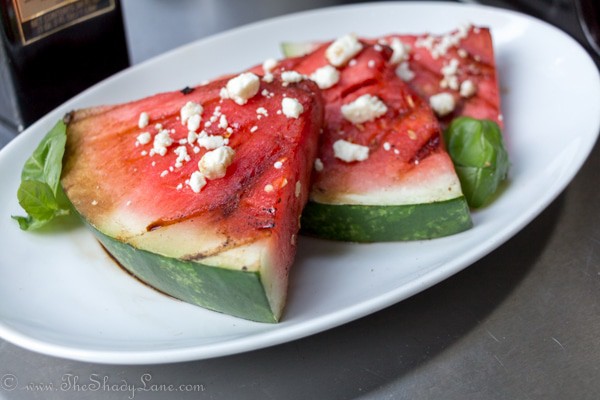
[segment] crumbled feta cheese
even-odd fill
[[[410,52],[410,46],[404,43],[398,38],[393,38],[390,44],[391,49],[394,51],[390,59],[390,63],[397,64],[408,60]]]
[[[231,79],[227,82],[226,87],[221,90],[221,97],[225,99],[231,99],[235,102],[240,105],[246,104],[248,100],[257,94],[260,87],[260,81],[257,75],[250,72],[245,72]]]
[[[256,113],[260,116],[258,117],[264,116],[268,116],[268,112],[264,107],[260,107],[256,109]]]
[[[262,65],[263,71],[266,73],[264,74],[272,73],[273,69],[277,66],[277,60],[273,58],[269,58],[264,61]]]
[[[201,120],[201,116],[198,114],[194,114],[187,119],[187,127],[188,131],[196,131],[199,129]]]
[[[282,101],[282,110],[284,115],[289,118],[298,118],[300,114],[305,110],[302,105],[297,99],[291,98],[284,98]]]
[[[337,67],[343,66],[362,50],[363,46],[357,38],[356,35],[348,34],[337,39],[325,50],[325,55],[330,64]]]
[[[160,132],[155,135],[153,143],[153,150],[154,154],[158,154],[162,156],[166,155],[167,148],[173,143],[173,139],[169,136],[169,131],[165,130],[161,130]]]
[[[477,89],[475,84],[470,80],[466,80],[461,83],[460,88],[460,95],[463,97],[467,98],[472,96],[476,93]]]
[[[203,176],[201,172],[197,171],[194,171],[191,175],[188,183],[190,187],[195,193],[199,193],[204,186],[205,186],[207,182],[205,177]]]
[[[444,65],[441,70],[442,74],[446,76],[447,75],[455,75],[458,71],[459,62],[457,59],[453,58],[454,59],[451,59],[449,63]]]
[[[330,65],[325,66],[317,69],[310,75],[310,79],[314,81],[320,89],[327,89],[332,87],[339,82],[340,76],[340,72],[334,67]]]
[[[447,54],[448,50],[459,45],[462,39],[466,38],[471,27],[469,24],[461,26],[454,32],[443,36],[437,39],[431,36],[428,36],[417,39],[415,46],[428,49],[433,58],[436,59]]]
[[[314,163],[314,169],[318,172],[319,172],[323,171],[324,167],[323,163],[321,159],[317,158]]]
[[[459,86],[458,81],[458,77],[454,75],[450,76],[447,76],[441,80],[439,85],[441,89],[445,89],[448,88],[454,90],[458,90]]]
[[[140,154],[143,156],[149,155],[148,154],[148,152],[146,150],[142,150]]]
[[[188,144],[192,145],[197,139],[198,138],[198,134],[197,133],[193,131],[189,131],[188,133],[187,140]]]
[[[446,92],[442,92],[437,94],[430,97],[429,101],[430,105],[435,112],[439,116],[444,116],[454,111],[455,105],[455,101],[453,95]]]
[[[251,126],[250,132],[253,133],[257,131],[258,130],[258,126],[253,126],[252,128]]]
[[[169,170],[163,170],[160,175],[161,178],[165,177],[169,172]]]
[[[143,132],[137,136],[137,142],[138,142],[143,145],[146,144],[148,144],[151,140],[151,134],[148,132]]]
[[[217,148],[221,147],[225,145],[225,140],[222,136],[214,135],[208,135],[205,133],[199,136],[197,140],[198,146],[202,147],[208,150],[213,150]]]
[[[369,155],[369,147],[352,143],[342,139],[340,139],[333,144],[334,156],[339,159],[346,162],[361,161],[368,159]]]
[[[199,104],[194,102],[188,101],[180,110],[180,117],[182,125],[186,125],[189,118],[195,115],[201,115],[203,111],[203,107]]]
[[[174,151],[177,156],[175,166],[178,168],[182,166],[183,162],[187,162],[191,159],[187,152],[187,148],[184,146],[178,146]]]
[[[297,181],[295,187],[295,197],[299,197],[301,193],[302,187],[302,185],[300,181]]]
[[[226,116],[222,114],[220,117],[218,127],[221,129],[227,129],[229,125],[228,126],[228,122]]]
[[[449,88],[453,90],[458,90],[459,87],[457,73],[458,73],[459,61],[453,57],[450,62],[442,67],[441,71],[443,78],[440,83],[440,88]]]
[[[354,124],[365,123],[363,122],[371,121],[381,116],[387,112],[387,106],[376,96],[366,94],[359,97],[350,103],[341,106],[341,110],[342,114],[346,119]]]
[[[415,46],[418,47],[424,48],[430,51],[433,49],[434,45],[435,38],[431,35],[427,35],[427,36],[417,38],[415,42]]]
[[[268,193],[273,192],[274,188],[272,184],[267,184],[266,186],[265,184],[264,191]]]
[[[410,66],[408,62],[401,62],[398,66],[395,71],[397,76],[406,82],[410,81],[415,77],[415,73],[410,69]]]
[[[148,126],[149,122],[149,115],[147,112],[143,112],[139,115],[138,126],[141,130],[142,129]]]
[[[212,180],[221,178],[225,176],[227,168],[233,161],[233,159],[235,152],[230,146],[221,146],[204,154],[198,164],[199,170],[205,178]]]
[[[296,83],[301,81],[305,79],[305,76],[295,71],[285,71],[281,73],[281,78],[284,83]]]

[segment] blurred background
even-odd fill
[[[185,0],[122,0],[132,63],[137,63],[172,48],[189,42],[190,37],[201,38],[221,31],[266,18],[311,9],[346,4],[366,2],[357,0]],[[591,51],[591,47],[585,38],[577,11],[576,3],[587,3],[589,19],[595,21],[596,29],[600,19],[598,12],[600,0],[463,0],[462,3],[482,4],[520,11],[545,20],[559,27],[574,37]],[[177,25],[177,30],[169,32],[168,38],[164,37],[164,28]],[[146,13],[155,18],[143,18]]]

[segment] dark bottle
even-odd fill
[[[17,133],[63,102],[95,83],[128,66],[129,60],[121,8],[119,0],[0,0],[1,41],[0,46],[0,122]]]

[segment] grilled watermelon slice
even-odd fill
[[[444,149],[439,123],[428,104],[398,76],[390,59],[393,55],[391,47],[360,40],[349,34],[335,42],[318,45],[307,55],[282,60],[275,69],[297,73],[315,80],[321,86],[326,103],[325,124],[312,182],[310,200],[302,216],[302,230],[309,234],[332,239],[363,242],[425,239],[449,235],[468,229],[472,226],[470,214],[451,160]]]
[[[311,168],[316,155],[318,134],[323,118],[322,98],[315,85],[308,81],[283,85],[278,78],[264,83],[251,73],[217,80],[202,86],[156,95],[126,104],[85,109],[71,113],[67,127],[67,140],[61,184],[69,200],[103,245],[119,263],[142,281],[174,297],[206,308],[246,319],[270,323],[279,321],[285,304],[289,270],[295,254],[295,242],[301,211],[307,200]]]

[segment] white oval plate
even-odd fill
[[[201,359],[257,349],[304,337],[373,313],[423,290],[465,268],[509,239],[542,211],[570,182],[592,149],[600,128],[600,81],[597,68],[581,47],[567,35],[543,22],[520,14],[487,7],[448,3],[406,2],[398,3],[378,3],[330,8],[286,16],[250,25],[190,44],[119,74],[99,84],[55,110],[6,146],[0,153],[1,208],[0,229],[0,337],[23,347],[55,356],[93,362],[123,364],[161,363]],[[428,241],[358,245],[301,238],[292,277],[288,307],[282,322],[275,325],[249,322],[188,305],[154,292],[125,273],[110,260],[87,230],[79,225],[50,234],[21,232],[10,214],[23,214],[15,198],[22,164],[49,128],[69,109],[131,100],[160,91],[175,90],[225,73],[238,71],[272,57],[279,57],[279,41],[317,40],[337,37],[350,31],[369,37],[389,33],[445,33],[467,22],[491,27],[495,42],[512,170],[508,189],[489,207],[473,214],[475,228],[455,236]]]

